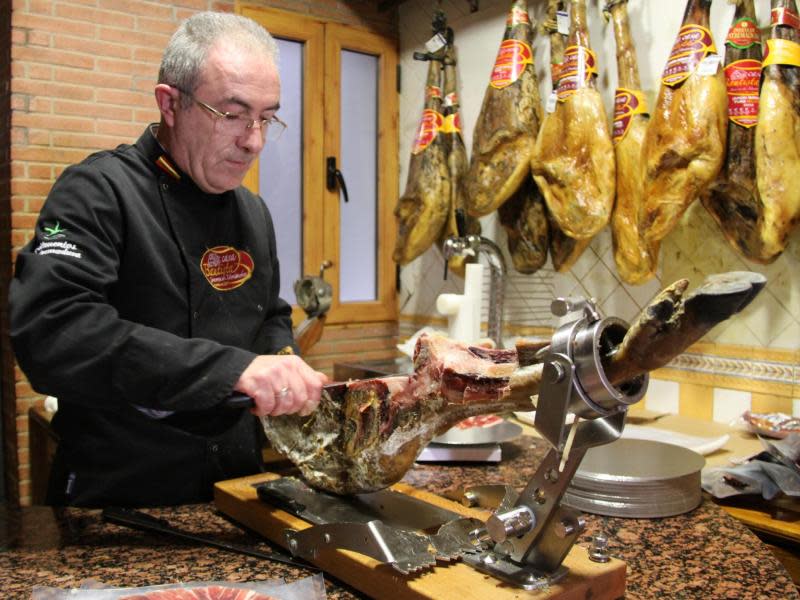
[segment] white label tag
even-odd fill
[[[712,54],[707,56],[702,60],[697,69],[697,74],[701,76],[712,76],[717,74],[721,61],[721,57],[717,54]]]
[[[546,105],[546,112],[553,113],[556,109],[558,102],[558,96],[556,91],[552,91],[547,100]]]
[[[557,29],[559,34],[565,35],[569,35],[570,25],[570,17],[568,11],[557,11],[556,15]]]
[[[426,42],[425,46],[427,51],[431,53],[435,53],[436,52],[446,45],[446,39],[443,34],[438,33]]]

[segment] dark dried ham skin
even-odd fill
[[[702,198],[703,204],[716,221],[727,240],[738,253],[749,260],[761,263],[770,263],[778,256],[765,254],[761,237],[763,222],[764,206],[757,189],[755,154],[755,127],[746,128],[729,120],[727,148],[725,162],[718,178],[711,187],[708,194]],[[743,49],[728,45],[726,49],[726,66],[738,60],[750,59],[761,60],[763,47],[759,44]],[[755,20],[754,0],[742,0],[736,7],[733,24],[745,17]]]

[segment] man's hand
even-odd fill
[[[233,389],[254,398],[255,406],[251,411],[257,416],[273,416],[296,413],[306,416],[315,410],[320,400],[322,387],[329,380],[326,375],[313,369],[299,357],[294,355],[260,355],[254,359],[241,375]]]

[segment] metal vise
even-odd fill
[[[559,504],[583,457],[589,448],[612,442],[620,437],[628,407],[642,399],[649,381],[647,373],[615,388],[605,376],[601,360],[603,353],[619,344],[629,326],[618,318],[601,318],[593,301],[581,299],[556,299],[550,307],[558,317],[581,310],[581,317],[560,327],[553,336],[550,345],[539,351],[538,356],[545,363],[539,395],[534,426],[552,447],[521,494],[506,486],[504,496],[495,512],[487,521],[484,529],[473,532],[473,538],[486,550],[478,554],[464,554],[464,561],[481,571],[526,589],[535,589],[559,580],[567,573],[561,564],[584,527],[582,514]],[[471,504],[480,503],[479,493],[468,490],[464,494]],[[571,424],[567,417],[574,414]]]

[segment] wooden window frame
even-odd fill
[[[398,95],[396,87],[398,53],[395,42],[386,37],[353,27],[274,9],[244,6],[238,12],[260,23],[275,37],[303,43],[303,163],[303,274],[318,274],[322,261],[329,260],[333,266],[325,271],[325,279],[333,284],[334,298],[326,321],[331,324],[386,321],[398,319],[396,284],[396,267],[391,257],[396,237],[396,226],[393,214],[398,192]],[[342,50],[351,50],[377,56],[379,68],[378,92],[379,96],[377,210],[377,248],[376,301],[342,303],[339,298],[339,237],[340,199],[338,190],[329,191],[326,187],[325,158],[331,156],[340,157],[340,55]],[[259,189],[259,172],[257,160],[244,179],[244,185],[257,194]],[[293,321],[298,324],[306,315],[294,305]]]

